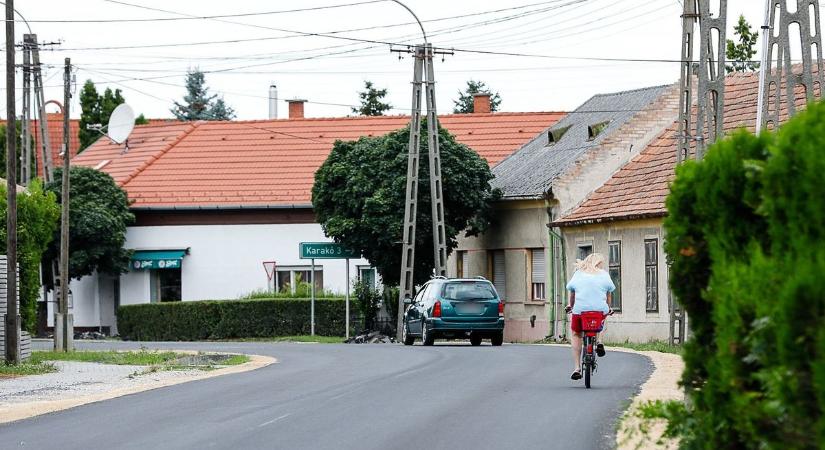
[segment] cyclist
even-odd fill
[[[609,306],[615,286],[607,272],[603,269],[605,257],[598,253],[592,253],[583,260],[576,260],[576,270],[566,288],[570,291],[568,304],[565,309],[568,313],[572,311],[571,328],[571,338],[572,350],[575,367],[570,379],[577,380],[582,378],[581,369],[582,339],[582,327],[580,314],[584,311],[600,311],[607,315],[613,314]],[[597,339],[596,353],[600,357],[604,356],[605,351],[599,335]]]

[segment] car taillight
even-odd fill
[[[498,311],[499,317],[504,317],[504,304],[501,300],[498,305]]]
[[[441,317],[442,312],[441,307],[441,303],[440,301],[436,301],[433,306],[433,310],[432,313],[433,317]]]

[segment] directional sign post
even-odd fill
[[[311,335],[315,336],[315,259],[346,259],[346,294],[345,298],[346,310],[346,337],[349,338],[349,294],[350,290],[349,283],[349,259],[357,259],[361,257],[360,253],[343,247],[341,244],[332,242],[301,242],[299,246],[300,259],[311,259]]]

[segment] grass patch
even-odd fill
[[[653,351],[665,353],[677,354],[681,355],[683,348],[679,345],[672,345],[663,341],[653,341],[646,343],[632,343],[628,342],[620,343],[605,343],[605,346],[610,347],[620,347],[627,348],[638,351]]]
[[[238,365],[246,363],[250,361],[249,356],[245,355],[232,355],[231,357],[223,361],[220,365],[229,366]]]
[[[57,368],[53,364],[46,362],[39,362],[35,363],[31,361],[28,361],[15,366],[13,365],[0,364],[0,379],[5,378],[11,378],[21,376],[37,375],[56,372]]]
[[[163,365],[186,355],[173,352],[156,352],[144,350],[133,352],[121,352],[110,350],[108,351],[74,351],[66,352],[44,351],[36,351],[32,353],[31,362],[37,363],[45,361],[67,361],[86,362],[121,365]]]

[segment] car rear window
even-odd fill
[[[498,298],[491,283],[483,281],[461,281],[459,282],[451,282],[444,284],[441,295],[445,300],[471,301],[476,300],[493,300]]]

